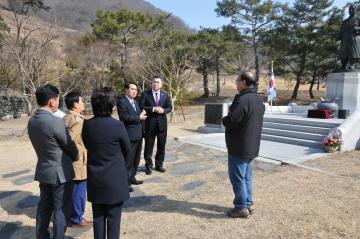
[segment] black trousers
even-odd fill
[[[167,136],[167,130],[162,130],[160,131],[157,125],[155,125],[149,129],[146,130],[145,137],[145,143],[144,156],[146,163],[147,166],[151,166],[153,165],[152,158],[153,150],[155,142],[155,139],[157,139],[157,149],[155,157],[155,166],[158,167],[162,166],[164,161],[165,155],[165,148]]]
[[[128,179],[129,185],[132,180],[136,178],[135,177],[140,161],[141,152],[142,146],[142,139],[141,139],[137,141],[131,141],[131,150],[126,160],[126,163],[128,175]]]
[[[52,214],[53,214],[53,239],[63,239],[70,218],[72,206],[72,191],[73,185],[72,181],[66,183],[54,185],[50,184],[42,183],[39,184],[40,190],[40,200],[38,204],[36,215],[36,235],[37,239],[50,239],[50,234],[48,229]]]
[[[116,204],[112,205],[92,203],[93,219],[94,239],[120,239],[120,231],[121,215],[123,203]]]

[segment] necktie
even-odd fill
[[[157,107],[159,104],[159,98],[158,93],[155,93],[155,100]]]
[[[136,111],[136,106],[134,100],[132,100],[131,103],[136,113],[137,109]]]

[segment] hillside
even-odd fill
[[[37,14],[41,19],[52,23],[56,18],[56,22],[64,27],[81,31],[90,31],[91,27],[90,25],[95,19],[97,10],[99,9],[116,11],[118,9],[125,8],[135,12],[146,12],[154,15],[167,13],[155,7],[151,4],[143,0],[70,0],[44,0],[44,4],[52,9],[48,12],[42,11]],[[175,27],[180,29],[189,30],[189,27],[179,18],[172,15],[171,20]],[[0,8],[7,9],[7,0],[0,0]]]

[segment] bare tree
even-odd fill
[[[138,61],[136,68],[132,68],[133,72],[142,80],[143,90],[145,85],[150,85],[151,83],[152,76],[156,75],[160,75],[163,80],[164,88],[170,96],[171,102],[174,107],[171,116],[171,121],[176,122],[176,117],[175,106],[177,105],[178,99],[182,92],[187,89],[192,79],[191,76],[195,69],[193,65],[194,60],[193,56],[189,51],[185,51],[175,48],[170,48],[160,51],[138,51]]]
[[[54,29],[49,26],[48,29],[42,29],[34,24],[32,18],[28,15],[22,15],[15,11],[12,20],[9,24],[12,31],[7,31],[4,40],[4,45],[7,53],[12,55],[12,57],[17,64],[18,71],[21,79],[22,90],[22,94],[28,105],[29,114],[31,112],[33,107],[31,99],[35,92],[37,87],[43,84],[53,82],[58,80],[60,76],[58,66],[56,63],[53,68],[49,65],[52,44],[54,37]]]

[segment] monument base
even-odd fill
[[[353,71],[349,72],[338,72],[329,74],[326,84],[326,100],[332,101],[334,100],[338,104],[340,109],[345,110],[350,110],[351,113],[355,111],[358,108],[360,108],[360,71]]]

